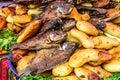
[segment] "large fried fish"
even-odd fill
[[[66,38],[67,36],[68,35],[60,30],[54,30],[56,31],[52,30],[54,31],[50,30],[45,33],[41,34],[40,33],[36,36],[30,39],[29,39],[22,43],[18,44],[13,44],[11,47],[12,50],[17,48],[21,49],[36,50],[43,49],[44,48],[48,48],[55,47],[59,46],[59,43],[63,42]]]
[[[78,47],[78,43],[74,42],[66,42],[62,44],[63,45],[57,48],[45,49],[44,49],[40,51],[39,52],[36,56],[36,57],[31,60],[28,64],[29,64],[27,67],[22,70],[21,71],[19,74],[21,76],[27,75],[32,72],[35,71],[37,71],[39,73],[52,69],[53,67],[64,62],[68,60],[71,55],[76,49]]]

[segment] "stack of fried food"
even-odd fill
[[[118,4],[114,5],[112,4],[113,2],[109,0],[89,0],[91,1],[85,0],[86,1],[78,0],[73,1],[71,0],[61,0],[55,1],[49,0],[41,2],[39,6],[30,3],[35,1],[33,0],[28,1],[26,0],[13,0],[19,3],[26,2],[23,4],[27,4],[27,7],[26,5],[18,4],[17,3],[15,7],[7,7],[0,9],[0,13],[2,21],[1,26],[0,24],[0,29],[3,29],[6,24],[9,29],[18,33],[17,43],[12,45],[10,47],[13,53],[11,59],[11,60],[14,64],[16,67],[16,69],[21,77],[35,71],[38,73],[41,73],[49,70],[53,70],[52,71],[53,80],[100,80],[100,78],[106,78],[112,75],[112,72],[120,72],[120,24],[119,26],[120,20],[120,7]]]

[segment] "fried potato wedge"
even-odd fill
[[[33,56],[25,56],[21,59],[19,60],[16,68],[17,72],[19,72],[23,69],[27,67],[29,65],[28,62],[35,56],[31,55]]]
[[[119,41],[113,38],[110,38],[106,36],[95,36],[97,37],[93,37],[93,41],[95,45],[95,48],[104,49],[109,49],[115,46],[118,46],[120,44]]]
[[[95,73],[89,70],[82,67],[78,68],[76,68],[74,69],[74,73],[75,73],[77,77],[79,77],[80,80],[100,80],[100,77]]]
[[[92,66],[88,64],[84,64],[86,65],[83,65],[83,67],[89,70],[94,72],[98,75],[99,75],[100,78],[106,78],[112,75],[113,74],[109,72],[104,70],[104,68],[103,70],[101,66]]]
[[[20,32],[21,29],[22,28],[16,25],[11,23],[7,23],[7,27],[12,31],[16,32]]]
[[[41,24],[41,20],[37,20],[33,21],[30,23],[29,24],[25,29],[24,28],[21,34],[20,34],[17,40],[17,43],[20,43],[24,41],[35,34],[39,29]]]
[[[5,27],[6,23],[6,18],[5,17],[1,17],[0,15],[0,30],[1,30]]]
[[[112,35],[113,36],[120,38],[120,26],[117,25],[109,22],[106,22],[106,26],[107,27],[103,28],[103,32],[104,31]]]
[[[93,61],[97,61],[99,57],[98,56],[99,51],[98,51],[94,49],[83,49],[81,50],[76,50],[76,52],[70,57],[69,61],[68,61],[70,66],[75,68],[78,67],[82,66],[83,65],[88,62]]]
[[[83,46],[83,47],[88,48],[94,48],[94,43],[92,39],[87,35],[85,33],[74,28],[74,29],[71,30],[70,33],[73,37],[79,40]]]
[[[54,77],[53,80],[81,80],[74,74],[69,75],[64,77]]]
[[[66,76],[70,74],[73,70],[73,68],[69,66],[69,63],[67,62],[59,65],[58,65],[52,69],[52,74],[55,76]]]
[[[109,50],[109,52],[113,57],[114,58],[120,58],[120,45],[118,46],[113,48]]]
[[[103,63],[112,59],[112,55],[107,51],[103,50],[97,50],[100,52],[98,53],[99,59],[96,61],[92,61],[88,63],[92,65],[94,66],[97,66]]]
[[[26,23],[30,22],[32,18],[31,15],[23,14],[25,15],[17,15],[13,16],[13,18],[14,22],[23,24]]]
[[[99,31],[94,27],[96,26],[94,26],[90,23],[86,21],[78,21],[76,25],[77,29],[86,33],[87,34],[92,35],[96,35],[94,36],[98,35]]]
[[[102,65],[105,70],[111,72],[120,72],[120,58],[116,58],[112,59],[112,60],[107,62]]]

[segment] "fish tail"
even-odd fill
[[[32,71],[30,67],[29,66],[19,72],[19,76],[22,77],[27,75],[31,73]]]

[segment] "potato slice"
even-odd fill
[[[88,48],[94,48],[94,43],[92,39],[87,35],[83,32],[80,31],[76,29],[72,29],[70,32],[71,35],[75,38],[79,40],[83,46],[83,47]]]
[[[31,21],[32,18],[31,15],[23,14],[25,15],[17,15],[13,16],[13,18],[14,22],[24,24],[22,23],[27,23]]]
[[[102,29],[104,31],[112,35],[113,36],[120,38],[120,26],[117,25],[109,22],[106,22],[106,27]]]
[[[93,49],[84,49],[80,50],[76,50],[76,52],[70,57],[69,61],[68,61],[70,66],[75,68],[78,67],[82,66],[83,65],[88,62],[93,61],[97,61],[99,57],[98,58],[98,54],[99,52],[97,50]]]
[[[109,49],[115,46],[118,46],[120,44],[119,41],[113,38],[110,38],[106,36],[95,36],[97,37],[93,37],[94,45],[95,43],[95,48],[104,49]]]
[[[81,80],[74,74],[69,75],[64,77],[54,77],[53,80]]]
[[[69,66],[68,62],[58,65],[52,69],[52,74],[55,76],[66,76],[70,74],[72,72],[73,68]]]
[[[113,48],[109,50],[109,52],[113,57],[114,58],[120,58],[120,45],[118,46]]]
[[[109,61],[102,65],[105,70],[111,72],[120,72],[120,58],[116,58],[112,59],[111,61]]]
[[[113,74],[109,72],[104,70],[104,68],[103,70],[101,66],[92,66],[88,64],[84,64],[86,65],[83,65],[83,67],[89,70],[94,72],[99,75],[100,78],[106,78],[112,75]]]
[[[20,32],[21,28],[20,27],[16,25],[11,23],[7,23],[7,26],[11,31]]]
[[[78,68],[76,68],[74,69],[74,73],[75,73],[77,77],[79,77],[80,80],[100,80],[100,77],[95,73],[89,70],[82,67]]]
[[[17,40],[17,43],[20,43],[24,41],[35,34],[39,29],[41,24],[41,20],[34,20],[36,21],[32,21],[22,32],[19,36]]]
[[[99,32],[98,31],[95,27],[96,26],[94,26],[90,23],[86,21],[78,21],[76,25],[77,29],[86,33],[90,35],[98,35]]]
[[[0,30],[1,30],[5,27],[6,23],[6,18],[4,17],[0,17]]]
[[[97,66],[103,63],[112,59],[112,55],[108,53],[110,52],[103,50],[98,50],[99,52],[98,57],[99,55],[99,59],[96,61],[92,61],[88,63],[92,65],[94,66]]]

